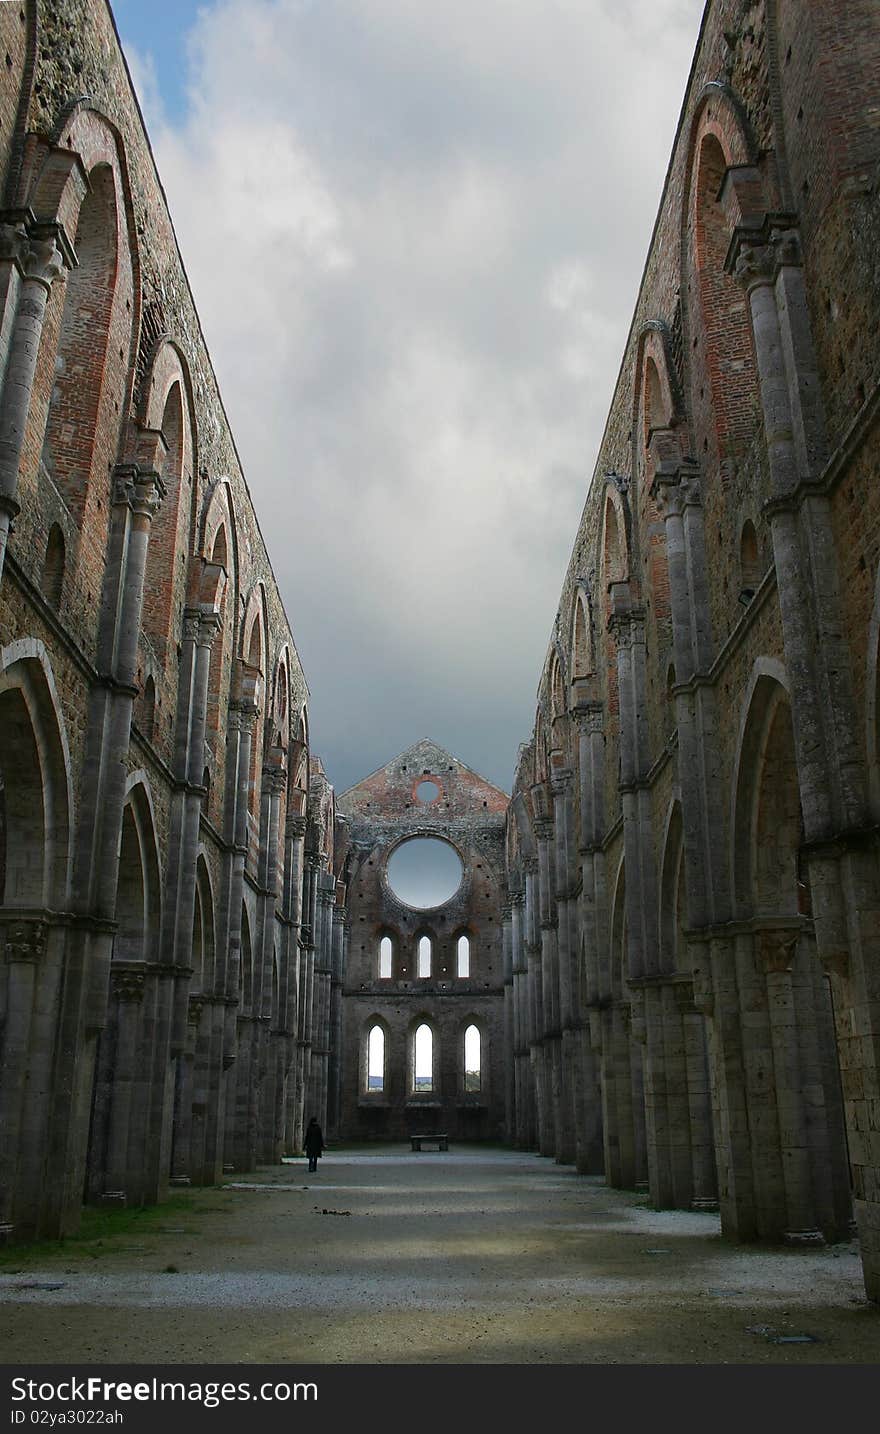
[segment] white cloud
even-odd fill
[[[226,403],[311,687],[313,737],[336,784],[344,787],[420,735],[432,735],[503,786],[511,780],[518,741],[529,732],[536,682],[628,328],[698,26],[702,0],[459,0],[434,5],[398,0],[226,0],[202,12],[189,40],[191,113],[176,130],[149,101],[154,148]],[[155,95],[147,67],[137,77]]]

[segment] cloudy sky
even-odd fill
[[[519,745],[531,732],[537,683],[630,321],[702,12],[701,0],[135,0],[115,0],[114,7],[220,385],[308,680],[312,739],[339,791],[428,735],[508,791]]]

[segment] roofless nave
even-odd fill
[[[0,101],[0,161],[5,182],[0,251],[0,930],[2,934],[2,1220],[16,1239],[72,1230],[83,1201],[155,1202],[175,1183],[210,1183],[300,1147],[304,1107],[338,1136],[395,1136],[442,1123],[457,1139],[499,1137],[630,1188],[646,1182],[655,1206],[718,1205],[727,1235],[797,1243],[840,1238],[856,1214],[868,1294],[880,1297],[880,930],[877,650],[880,641],[877,236],[879,16],[868,0],[714,0],[707,9],[629,339],[542,676],[534,735],[521,752],[511,801],[431,742],[421,742],[337,801],[311,745],[302,672],[224,415],[111,17],[101,0],[0,6],[8,81]],[[453,845],[463,868],[453,897],[428,907],[394,897],[385,864],[411,835]]]

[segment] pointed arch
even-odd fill
[[[116,900],[117,929],[114,938],[112,958],[114,962],[144,962],[157,960],[161,920],[161,874],[154,812],[147,776],[139,770],[129,776],[121,831]]]
[[[614,1000],[622,1000],[625,994],[628,970],[626,905],[626,880],[624,859],[621,855],[613,890],[610,924],[610,955],[611,995]]]
[[[207,993],[214,990],[216,953],[215,940],[214,899],[209,867],[204,850],[200,848],[196,870],[196,914],[194,918],[193,963],[194,970],[191,984],[194,991]],[[196,927],[199,935],[198,945],[196,939]]]
[[[69,892],[73,798],[71,761],[63,715],[48,655],[40,641],[24,638],[0,650],[0,729],[4,733],[0,751],[0,904],[8,906],[45,906],[63,909]]]
[[[56,611],[60,610],[63,591],[66,557],[66,548],[63,533],[59,524],[53,522],[48,536],[44,559],[43,570],[42,591],[47,600]]]
[[[387,1097],[388,1091],[388,1061],[390,1041],[390,1033],[387,1021],[381,1014],[374,1012],[367,1017],[363,1024],[361,1034],[361,1069],[360,1092],[364,1096],[380,1099]]]
[[[76,260],[63,286],[55,285],[49,301],[38,363],[38,381],[47,401],[42,438],[42,460],[86,540],[103,554],[108,522],[107,456],[118,457],[123,414],[128,413],[133,382],[136,327],[140,304],[138,246],[122,140],[112,123],[85,101],[80,101],[67,112],[58,128],[59,144],[38,146],[31,150],[33,171],[25,180],[26,204],[42,222],[58,222],[72,239]]]
[[[684,906],[684,852],[682,811],[680,801],[676,797],[671,804],[667,817],[661,872],[659,920],[661,971],[683,971],[688,969],[684,938],[685,911]]]
[[[585,585],[579,584],[575,591],[572,606],[572,618],[570,628],[570,655],[569,668],[573,682],[591,676],[594,669],[592,619],[590,596]]]
[[[241,911],[241,928],[239,986],[239,1016],[250,1016],[254,1014],[254,966],[250,919],[246,904],[243,900]]]
[[[744,704],[734,774],[732,827],[732,876],[736,915],[741,916],[772,914],[794,917],[803,907],[805,877],[798,854],[804,837],[788,681],[782,663],[765,657],[756,661]]]
[[[142,427],[158,434],[156,465],[164,487],[164,496],[151,524],[143,607],[143,631],[161,661],[179,631],[186,590],[192,526],[196,439],[188,371],[182,353],[171,341],[163,341],[155,354],[145,386]]]
[[[439,1089],[439,1053],[434,1021],[425,1013],[416,1016],[411,1023],[409,1037],[409,1090],[411,1095],[436,1095]]]
[[[682,212],[683,325],[696,361],[689,366],[690,380],[689,402],[693,425],[694,456],[704,465],[708,477],[719,474],[722,484],[727,483],[760,427],[758,381],[747,297],[725,266],[734,227],[744,222],[757,223],[770,208],[757,163],[758,149],[741,104],[725,84],[707,84],[698,100],[690,128]]]

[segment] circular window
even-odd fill
[[[435,781],[426,779],[418,783],[415,790],[415,795],[420,802],[427,804],[434,802],[440,794],[440,790],[439,786]]]
[[[394,850],[388,862],[386,875],[391,891],[405,904],[416,909],[429,909],[444,904],[456,893],[462,881],[463,869],[461,861],[453,847],[447,842],[438,838],[413,838],[403,843]]]

